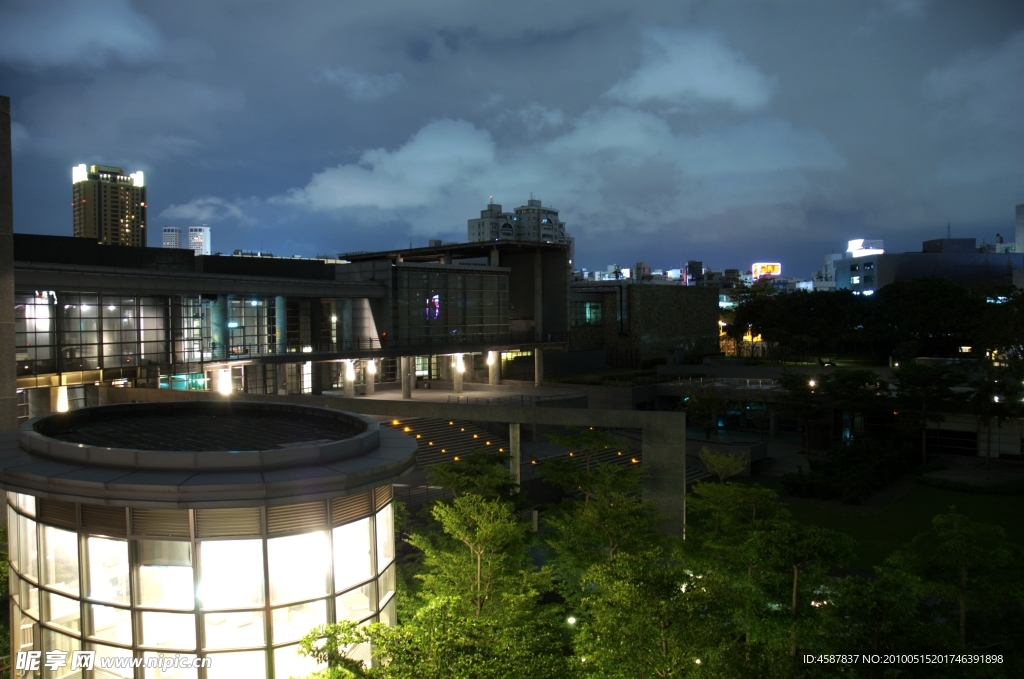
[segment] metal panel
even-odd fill
[[[132,535],[140,535],[190,538],[188,510],[170,509],[156,509],[144,508],[131,510]]]
[[[250,508],[204,509],[196,509],[196,531],[197,537],[215,537],[261,535],[261,527],[260,510],[257,506]]]
[[[82,505],[82,529],[90,533],[120,537],[125,537],[127,533],[126,508],[91,505]]]
[[[290,532],[296,532],[324,527],[327,523],[327,506],[325,502],[316,502],[293,505],[271,507],[267,508],[267,520],[268,534],[276,534]]]
[[[335,498],[331,500],[331,526],[339,526],[362,518],[369,517],[373,512],[371,497],[371,492],[367,491],[356,495]]]

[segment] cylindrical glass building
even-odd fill
[[[274,678],[303,677],[317,667],[297,654],[297,640],[319,624],[341,621],[394,621],[395,555],[391,482],[414,466],[415,440],[358,415],[289,404],[227,402],[104,405],[35,419],[0,440],[0,482],[8,492],[12,651],[94,650],[99,657],[141,658],[177,655],[210,659],[209,667],[160,669],[96,669],[84,672],[67,666],[41,670],[41,677]],[[354,648],[352,655],[369,659],[369,649]]]

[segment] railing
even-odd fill
[[[531,407],[540,402],[559,400],[582,396],[582,394],[566,394],[562,395],[537,396],[525,395],[486,398],[474,397],[448,396],[447,402],[458,404],[491,405],[516,406]]]
[[[776,389],[780,388],[779,381],[772,379],[750,378],[740,378],[709,377],[705,378],[695,378],[681,379],[669,383],[674,386],[707,387],[720,387],[746,389]]]

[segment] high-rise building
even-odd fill
[[[211,255],[211,232],[210,227],[203,225],[197,226],[188,226],[188,248],[194,251],[196,255]]]
[[[182,233],[180,227],[164,226],[162,232],[162,247],[167,248],[178,249],[182,247]]]
[[[122,168],[109,166],[80,164],[72,168],[73,192],[73,236],[89,238],[104,244],[143,247],[147,245],[146,219],[146,193],[143,171],[138,171],[127,176]]]

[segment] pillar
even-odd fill
[[[539,347],[534,347],[534,356],[535,386],[541,386],[543,383],[543,374],[544,370],[543,359],[543,349]]]
[[[402,399],[412,399],[412,391],[411,389],[412,383],[410,379],[412,357],[406,356],[401,356],[399,364],[399,376],[402,388]]]
[[[288,395],[288,387],[287,364],[283,363],[276,364],[277,376],[277,394],[282,395]]]
[[[462,354],[455,354],[452,356],[453,360],[452,372],[453,380],[453,389],[455,393],[463,393],[463,379],[465,367]]]
[[[324,382],[329,380],[324,380],[324,369],[330,364],[324,363],[311,362],[310,368],[310,393],[313,395],[322,395]]]
[[[275,337],[276,341],[275,348],[275,353],[280,354],[286,353],[287,349],[287,302],[285,296],[277,296],[275,299]]]
[[[55,387],[41,387],[27,390],[29,411],[29,417],[32,418],[48,414],[52,412],[50,391]]]
[[[353,361],[349,360],[343,362],[343,382],[344,396],[347,398],[351,398],[355,396],[355,373]]]
[[[66,386],[56,386],[49,389],[50,412],[58,413],[59,412],[67,412],[69,409],[68,395]]]
[[[353,299],[344,297],[341,301],[341,331],[340,344],[343,349],[350,349],[355,348],[353,334]]]
[[[489,254],[489,266],[499,266],[500,257],[499,255],[499,251],[497,247],[492,247]]]
[[[488,384],[492,386],[501,385],[501,375],[500,352],[496,351],[489,351],[487,360],[488,368]]]
[[[536,341],[543,341],[543,305],[542,282],[542,255],[540,250],[536,250],[534,256],[534,304],[535,326],[535,337]]]
[[[685,495],[688,483],[686,464],[686,413],[679,413],[676,426],[658,427],[645,426],[642,431],[642,448],[643,464],[646,474],[643,486],[643,500],[656,502],[660,513],[664,515],[668,524],[666,527],[679,534],[685,524]]]
[[[769,408],[769,440],[775,440],[777,437],[777,414],[774,408]]]
[[[364,393],[369,396],[375,394],[376,366],[374,359],[364,359],[364,374],[365,388]]]
[[[515,484],[519,485],[521,481],[521,470],[520,423],[509,423],[509,440],[510,470]]]
[[[17,429],[17,386],[15,362],[14,301],[12,158],[10,109],[10,98],[0,95],[0,432]]]
[[[228,326],[228,295],[218,295],[214,298],[211,308],[211,337],[210,346],[212,359],[224,359],[228,356],[227,348],[229,341]]]

